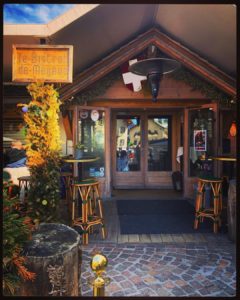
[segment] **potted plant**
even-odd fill
[[[79,142],[75,145],[75,158],[78,159],[82,158],[84,154],[85,146],[85,145]]]

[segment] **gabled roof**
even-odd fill
[[[53,35],[76,20],[82,17],[100,5],[98,4],[84,4],[80,5],[76,5],[71,9],[62,14],[46,24],[6,24],[3,29],[4,35],[7,36],[14,36],[18,35],[29,36],[38,36],[43,38],[46,37],[46,38]]]
[[[79,74],[85,70],[119,49],[141,34],[154,27],[159,29],[160,32],[190,49],[203,58],[215,65],[226,73],[231,76],[236,76],[236,5],[230,4],[197,4],[192,4],[82,4],[78,4],[66,13],[45,25],[8,25],[4,24],[3,55],[4,53],[4,82],[11,82],[12,44],[39,44],[41,38],[46,38],[46,43],[53,45],[73,45],[74,49],[74,76]]]
[[[75,76],[73,83],[63,86],[60,90],[61,99],[65,100],[87,88],[92,84],[112,71],[147,48],[148,46],[153,45],[157,46],[160,50],[169,56],[179,61],[182,65],[186,67],[213,84],[228,94],[232,95],[236,94],[235,82],[233,78],[229,76],[222,71],[182,45],[161,32],[155,28],[153,28],[140,35],[135,39],[109,55],[97,63]]]

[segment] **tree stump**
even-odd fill
[[[228,221],[228,235],[229,239],[235,242],[236,240],[236,180],[232,179],[234,180],[230,180],[229,184],[228,195],[227,209]]]
[[[76,231],[66,225],[51,223],[48,224],[42,223],[37,231],[33,233],[32,239],[27,244],[24,250],[25,255],[27,258],[27,268],[32,272],[36,273],[36,278],[33,282],[29,281],[22,282],[21,290],[20,292],[21,296],[79,296],[80,262],[80,247],[79,249],[80,236]]]

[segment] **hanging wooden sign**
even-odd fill
[[[67,45],[24,45],[13,45],[12,68],[12,81],[17,82],[34,82],[38,81],[47,82],[72,83],[73,55],[73,46]]]

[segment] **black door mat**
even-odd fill
[[[120,230],[121,234],[172,234],[195,233],[213,233],[213,221],[209,218],[204,218],[204,222],[199,222],[199,229],[195,230],[193,227],[195,215],[195,211],[194,206],[190,204],[188,200],[123,200],[125,201],[117,200],[117,207],[120,224]],[[222,226],[219,231],[221,233],[227,233],[226,220],[223,214],[222,219]]]

